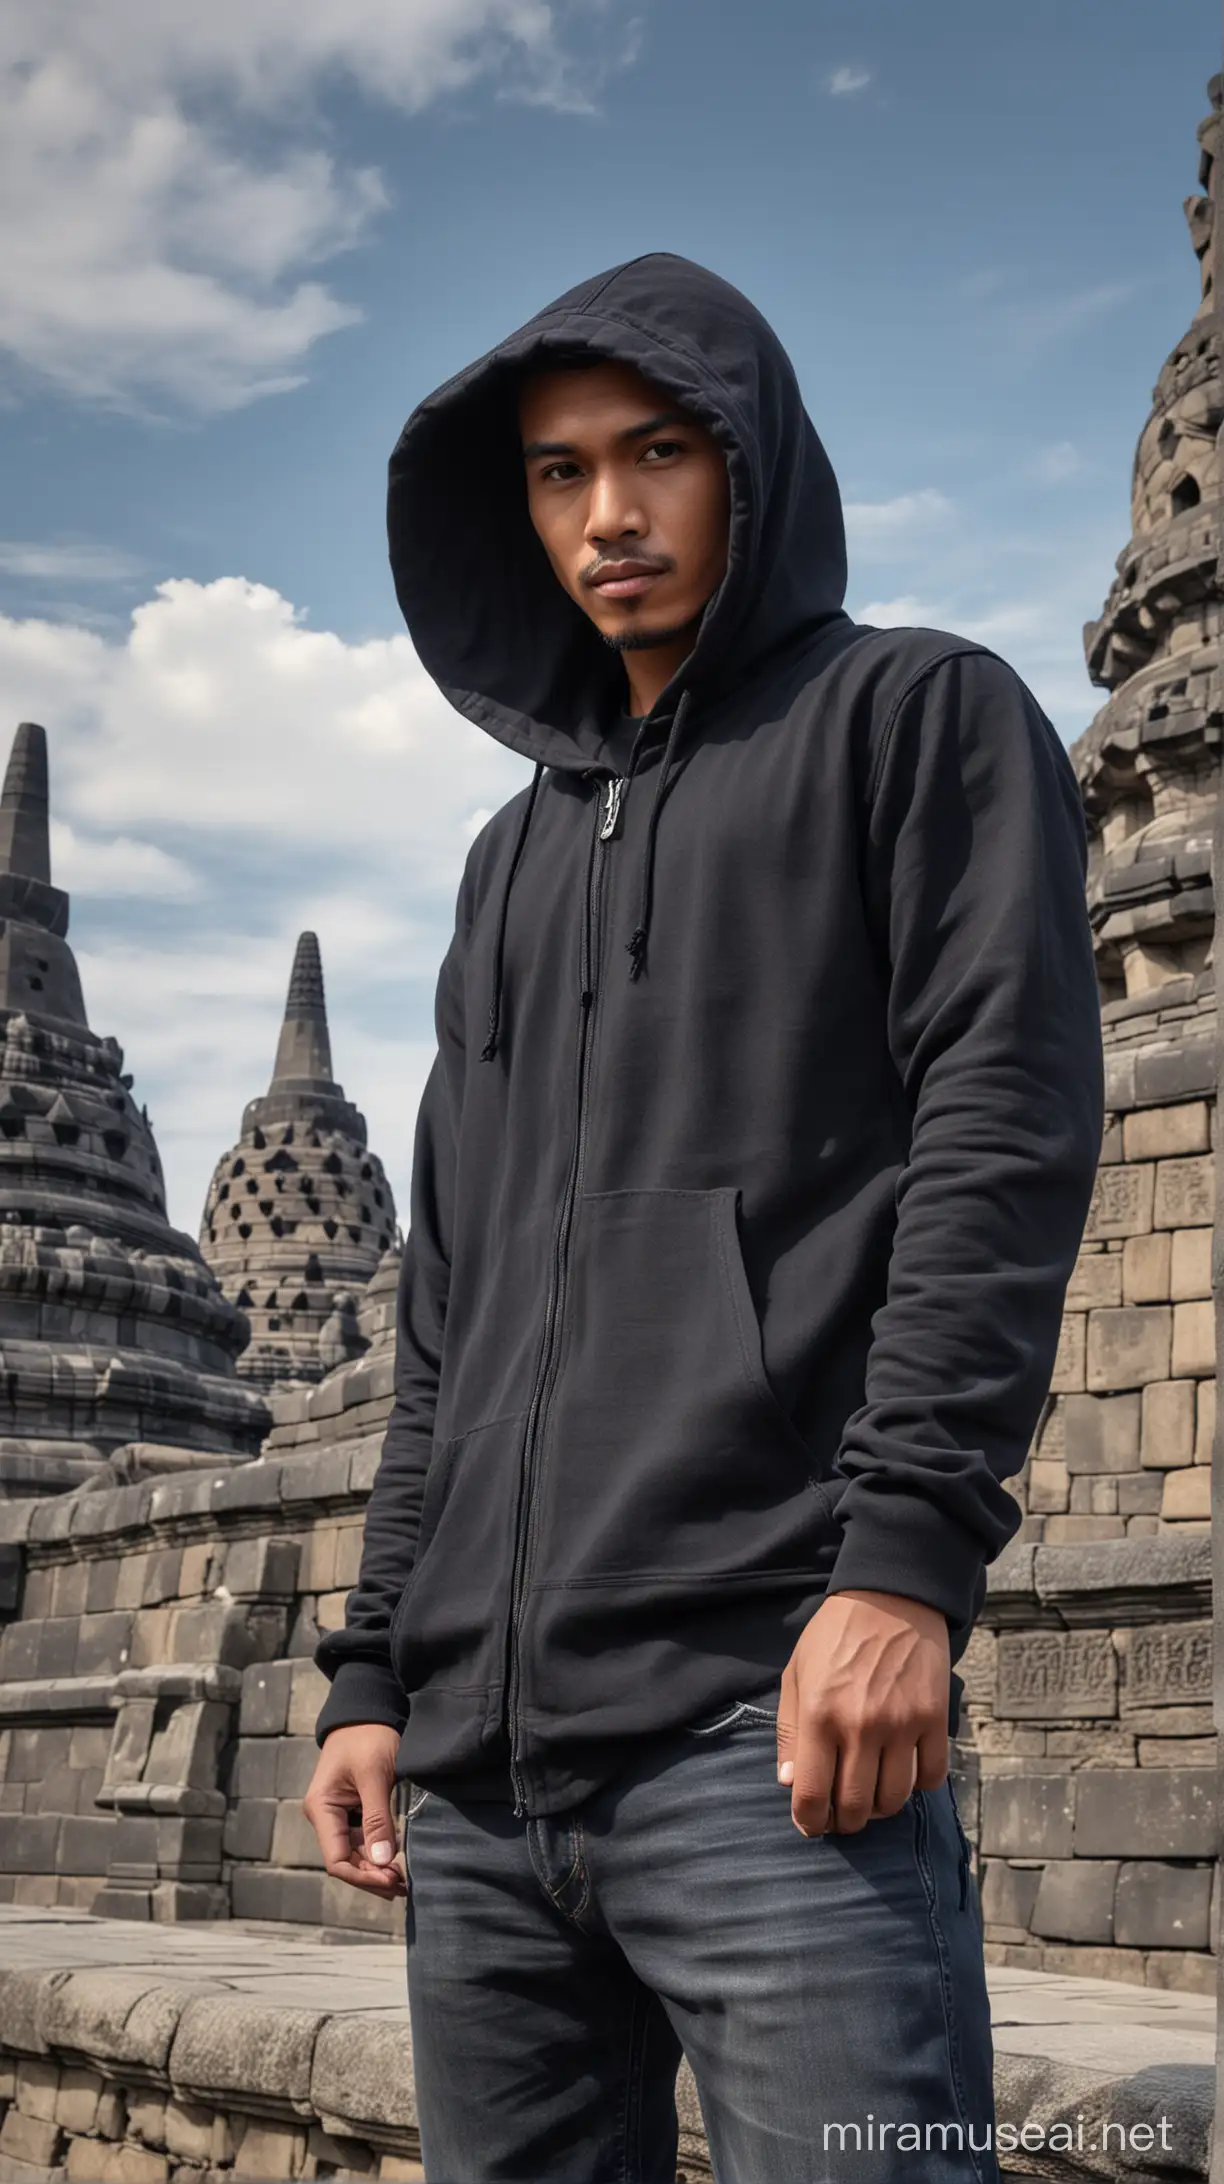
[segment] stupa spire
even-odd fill
[[[316,934],[307,930],[298,937],[272,1080],[272,1089],[287,1084],[332,1085],[332,1063],[321,958]]]
[[[0,873],[17,875],[49,884],[51,879],[49,836],[49,802],[47,740],[43,726],[24,721],[17,727],[0,796]]]
[[[267,1387],[282,1379],[318,1380],[322,1371],[321,1331],[329,1327],[327,1364],[338,1333],[329,1323],[352,1320],[352,1296],[363,1288],[393,1244],[396,1232],[394,1199],[381,1164],[368,1147],[365,1119],[334,1080],[319,943],[314,931],[298,937],[271,1085],[244,1109],[240,1139],[218,1162],[206,1200],[200,1242],[225,1295],[248,1316],[252,1340],[238,1367],[244,1377]]]

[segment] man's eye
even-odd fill
[[[541,474],[542,479],[546,481],[559,479],[563,482],[570,477],[577,474],[577,465],[567,460],[549,465]]]
[[[644,460],[654,456],[665,458],[683,452],[683,444],[673,440],[661,440],[650,444],[644,452]]]

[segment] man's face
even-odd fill
[[[529,512],[558,580],[611,645],[623,651],[675,644],[696,622],[726,571],[730,501],[726,457],[708,430],[676,405],[674,399],[627,364],[608,362],[581,369],[563,368],[531,374],[524,383],[519,408]]]

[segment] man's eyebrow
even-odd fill
[[[616,439],[622,443],[645,437],[666,427],[687,426],[693,424],[693,419],[681,410],[667,410],[627,427],[617,433]],[[576,453],[573,444],[560,441],[535,440],[525,444],[522,451],[524,460],[528,461],[545,457],[566,457]]]

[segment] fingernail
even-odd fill
[[[370,1851],[371,1861],[378,1866],[388,1866],[392,1861],[394,1854],[392,1845],[386,1841],[373,1844]]]
[[[790,1761],[784,1761],[778,1765],[777,1778],[779,1783],[788,1786],[794,1783],[794,1763]]]

